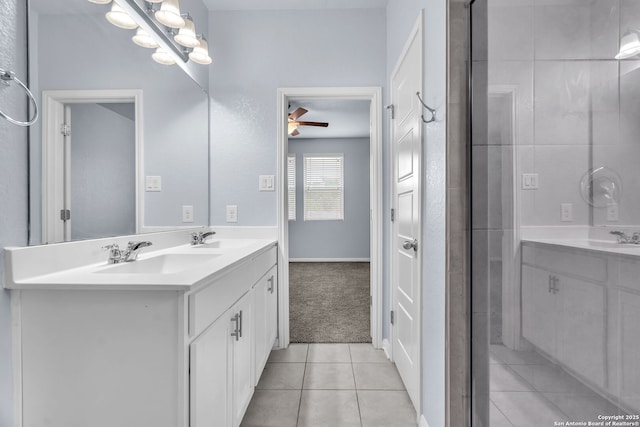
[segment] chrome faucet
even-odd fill
[[[102,247],[103,250],[109,250],[108,264],[115,264],[125,262],[131,262],[136,260],[139,253],[143,248],[153,245],[148,241],[142,241],[138,242],[130,241],[127,246],[127,248],[124,252],[119,248],[118,244],[112,244]]]
[[[615,230],[617,231],[611,231],[610,234],[617,236],[617,242],[623,244],[639,244],[640,246],[640,233],[638,232],[634,232],[631,236],[627,235],[622,231],[619,231]]]
[[[196,246],[194,245],[199,245],[204,244],[206,239],[211,236],[216,234],[216,232],[214,231],[209,231],[205,232],[191,233],[191,245]]]

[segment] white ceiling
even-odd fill
[[[359,9],[386,8],[387,4],[389,0],[202,0],[209,10],[280,10],[303,9]]]
[[[291,106],[288,112],[292,112],[299,107],[303,107],[309,111],[298,120],[306,121],[329,122],[328,128],[321,127],[303,126],[298,128],[300,135],[289,138],[294,139],[341,138],[361,138],[370,136],[370,101],[356,100],[314,100],[312,101],[299,101],[291,102]]]

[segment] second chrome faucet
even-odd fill
[[[131,262],[136,260],[141,250],[144,248],[152,245],[151,241],[141,241],[137,242],[133,241],[128,242],[127,249],[123,251],[119,248],[118,244],[105,245],[102,249],[104,250],[108,250],[109,252],[108,264],[115,264],[125,262]]]
[[[214,231],[209,231],[205,232],[191,233],[191,245],[195,246],[196,245],[200,245],[204,244],[207,238],[211,236],[216,234],[216,232]]]

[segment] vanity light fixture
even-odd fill
[[[154,49],[159,47],[159,45],[155,39],[145,30],[141,27],[138,27],[136,34],[132,37],[132,41],[136,44],[142,47],[147,48],[154,48]]]
[[[154,53],[152,55],[152,59],[157,62],[164,65],[172,65],[176,63],[174,59],[170,53],[165,49],[161,47],[158,47]]]
[[[120,28],[127,29],[134,29],[138,27],[138,25],[135,20],[128,15],[118,4],[114,2],[112,6],[110,11],[106,13],[106,19],[112,24]]]
[[[179,7],[179,0],[164,0],[161,5],[160,10],[156,11],[154,15],[157,21],[166,26],[172,28],[181,28],[185,26],[185,20],[182,18]]]
[[[199,46],[195,47],[189,54],[189,59],[199,64],[206,65],[211,64],[212,60],[208,52],[208,44],[204,36],[205,35],[198,35],[199,42]]]
[[[184,19],[185,23],[184,27],[180,28],[179,32],[174,36],[174,40],[181,45],[190,48],[194,48],[199,46],[200,42],[196,35],[194,22],[189,14],[185,14],[187,15],[182,15]]]
[[[632,57],[640,54],[640,39],[637,31],[628,31],[622,38],[620,42],[620,48],[619,52],[615,57],[615,59],[624,59]]]

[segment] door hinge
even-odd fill
[[[394,325],[395,321],[394,311],[392,309],[390,312],[390,321],[391,325]]]
[[[391,119],[394,119],[395,117],[395,112],[394,105],[392,104],[390,104],[385,107],[385,108],[389,110],[390,110],[391,115]]]
[[[60,212],[60,218],[62,221],[66,221],[70,220],[71,217],[70,210],[66,209],[62,209]]]
[[[62,124],[60,128],[60,133],[64,136],[70,136],[71,129],[69,124]]]
[[[391,222],[394,222],[395,220],[395,210],[393,207],[391,210]]]

